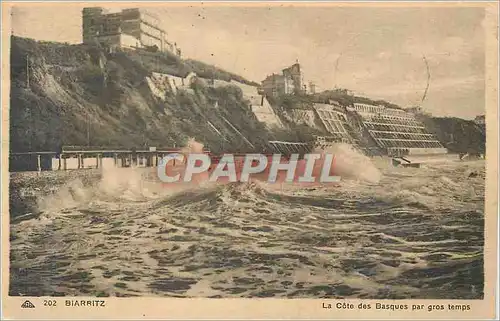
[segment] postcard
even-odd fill
[[[2,312],[5,319],[492,319],[498,315],[498,2],[466,2],[2,2]]]

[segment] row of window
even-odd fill
[[[405,156],[410,154],[411,150],[410,148],[389,148],[388,151],[389,156]],[[446,149],[442,148],[444,149],[440,151],[435,151],[433,152],[446,153]]]
[[[345,134],[346,132],[345,128],[343,127],[341,122],[339,121],[334,121],[326,119],[324,120],[323,120],[329,132],[336,133],[341,133]]]
[[[338,139],[344,138],[344,135],[335,133],[333,133],[329,136],[315,136],[316,142],[318,143],[322,143],[335,142],[340,140]]]
[[[156,28],[154,28],[146,24],[142,23],[141,23],[140,27],[141,31],[155,37],[160,38],[164,35],[163,34],[162,31]]]
[[[159,24],[159,20],[151,14],[146,12],[141,12],[140,17],[140,19],[146,23],[147,23],[154,26],[158,26]]]
[[[377,123],[398,124],[410,126],[422,126],[422,124],[414,119],[415,118],[409,118],[395,117],[379,115],[379,116],[370,117],[369,119],[365,119],[365,121],[370,122]]]
[[[412,117],[407,112],[403,110],[393,109],[387,108],[383,106],[378,106],[368,105],[364,104],[354,103],[354,109],[360,112],[370,113],[377,114],[381,113],[387,115],[403,117]]]
[[[363,104],[354,103],[353,105],[355,110],[359,111],[360,112],[375,113],[379,113],[385,110],[384,109],[383,107],[369,105]]]
[[[423,134],[428,132],[424,129],[426,128],[414,127],[410,127],[403,125],[386,124],[372,123],[365,123],[365,127],[366,126],[368,130],[379,131],[399,132],[410,133],[414,133],[416,134],[421,133]]]
[[[437,141],[419,141],[397,140],[388,140],[376,139],[377,142],[381,147],[386,148],[396,147],[411,148],[443,148],[443,146]]]
[[[435,140],[435,139],[432,134],[420,133],[411,133],[391,132],[369,131],[372,136],[372,137],[376,138],[397,139],[423,140]]]

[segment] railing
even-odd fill
[[[184,148],[164,148],[158,149],[154,148],[144,149],[124,149],[96,146],[63,146],[59,152],[50,151],[9,153],[9,171],[34,171],[51,170],[55,169],[53,165],[54,160],[58,162],[56,168],[64,170],[68,169],[68,160],[77,160],[77,165],[76,169],[90,168],[84,165],[86,159],[95,159],[95,165],[92,165],[93,168],[101,168],[103,158],[113,158],[115,166],[128,167],[139,164],[144,163],[143,158],[145,159],[146,166],[154,166],[158,164],[159,158],[166,154],[184,152]],[[203,148],[203,153],[210,154],[210,150]]]

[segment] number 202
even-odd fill
[[[54,300],[44,300],[43,303],[44,306],[56,306],[56,301]]]

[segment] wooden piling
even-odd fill
[[[40,172],[41,170],[41,155],[37,155],[37,171]]]

